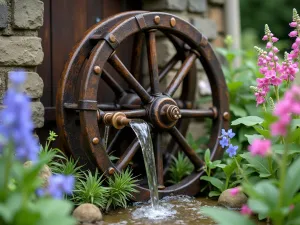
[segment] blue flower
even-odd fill
[[[231,143],[226,151],[229,155],[231,157],[235,156],[237,152],[238,146],[233,146]]]
[[[4,98],[3,103],[5,107],[0,113],[0,154],[6,146],[10,143],[13,145],[15,152],[16,158],[21,161],[31,160],[32,161],[36,161],[38,157],[39,148],[38,143],[36,139],[32,134],[34,126],[31,117],[31,111],[30,100],[22,91],[22,85],[26,78],[25,73],[23,72],[11,72],[9,75],[12,84],[6,93]]]
[[[67,175],[55,174],[57,175],[52,175],[49,179],[49,183],[47,187],[44,189],[38,189],[37,191],[37,195],[39,196],[43,196],[47,194],[57,199],[62,199],[65,194],[69,195],[72,194],[73,189],[74,187],[75,179],[73,176],[69,175],[65,176]]]
[[[227,133],[224,128],[223,130],[222,128],[221,132],[222,136],[227,136]]]
[[[235,135],[235,133],[231,131],[233,130],[231,129],[229,130],[228,130],[227,134],[231,140]]]
[[[224,147],[229,145],[229,141],[227,137],[223,136],[219,143],[220,143],[220,144],[222,147],[223,149]]]

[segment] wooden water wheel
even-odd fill
[[[107,177],[120,171],[130,165],[140,181],[138,188],[139,193],[135,194],[135,200],[140,201],[149,199],[149,191],[147,187],[146,176],[139,143],[132,130],[125,126],[131,118],[144,119],[150,126],[155,155],[160,197],[172,194],[180,194],[195,195],[200,189],[200,177],[203,173],[203,161],[190,146],[185,137],[191,118],[210,118],[212,123],[209,133],[210,134],[208,146],[211,150],[212,159],[221,158],[222,151],[218,146],[218,136],[222,128],[227,128],[229,113],[227,86],[220,65],[208,41],[200,32],[187,22],[171,14],[156,12],[133,11],[119,14],[103,21],[92,27],[75,47],[65,67],[59,86],[59,91],[57,97],[57,124],[64,151],[79,160],[80,164],[91,170],[100,169]],[[212,107],[205,109],[195,109],[193,104],[196,84],[195,60],[200,60],[210,83],[212,94]],[[169,184],[166,180],[171,158],[178,151],[182,151],[194,166],[195,170],[180,182],[176,184]],[[161,49],[156,49],[156,37],[165,35],[176,49],[176,53],[159,71],[157,57]],[[109,144],[107,148],[103,145],[103,136],[105,124],[114,125],[110,133]],[[133,43],[133,47],[124,59],[119,58],[119,50],[129,46],[128,41]],[[182,62],[176,74],[171,78],[171,82],[166,83],[166,77],[178,62]],[[181,93],[174,97],[175,92],[181,85]],[[169,134],[171,138],[163,140],[165,134]],[[111,153],[118,159],[112,160]],[[147,56],[147,60],[143,60],[143,55]],[[130,61],[126,66],[124,60]]]

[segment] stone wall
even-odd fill
[[[41,40],[38,36],[38,30],[43,24],[44,5],[42,1],[38,0],[0,0],[0,103],[2,104],[4,93],[9,85],[8,76],[8,72],[16,70],[22,70],[27,72],[27,80],[24,86],[24,92],[28,94],[32,101],[33,120],[36,128],[42,127],[44,123],[44,108],[40,100],[43,93],[43,82],[40,76],[36,72],[36,66],[42,63],[44,55],[41,44]]]
[[[151,11],[162,11],[171,13],[189,22],[193,25],[203,34],[207,37],[214,47],[222,47],[224,44],[225,29],[224,0],[143,0],[143,9]],[[175,54],[175,50],[172,44],[164,37],[162,36],[157,39],[157,48],[159,52],[158,57],[159,66],[163,65]],[[210,88],[206,76],[200,63],[197,63],[197,73],[198,81],[196,95],[196,101],[202,98],[202,96],[210,94]],[[201,121],[194,120],[190,125],[189,130],[195,138],[202,136],[200,130],[204,130],[204,128]],[[179,67],[177,64],[173,70],[169,75],[167,82],[170,82],[171,78],[175,75],[176,71]],[[207,109],[209,105],[202,105],[202,107]]]

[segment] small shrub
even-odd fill
[[[127,168],[127,169],[123,171],[120,173],[116,173],[111,177],[108,178],[109,194],[108,200],[106,208],[107,209],[112,206],[113,208],[120,207],[126,208],[127,206],[127,201],[131,198],[129,197],[133,197],[132,193],[137,192],[136,187],[137,180],[133,177],[131,170]]]
[[[186,156],[181,152],[179,152],[177,156],[177,157],[172,156],[173,158],[173,159],[172,163],[169,169],[169,172],[170,178],[169,182],[175,184],[181,181],[184,177],[188,175],[193,171],[194,167]]]
[[[84,173],[84,177],[78,181],[75,187],[73,199],[72,200],[77,204],[90,203],[94,204],[100,208],[104,209],[106,206],[109,192],[108,188],[104,187],[103,184],[102,176],[99,175],[98,171],[97,171],[93,174],[89,171],[86,173]]]

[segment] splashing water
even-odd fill
[[[158,196],[157,179],[155,161],[153,149],[153,146],[151,138],[150,129],[148,124],[142,120],[132,120],[130,123],[131,128],[133,129],[140,143],[142,150],[144,161],[145,166],[148,180],[148,184],[150,192],[151,204],[153,208],[157,209],[158,207],[158,202],[159,198]]]

